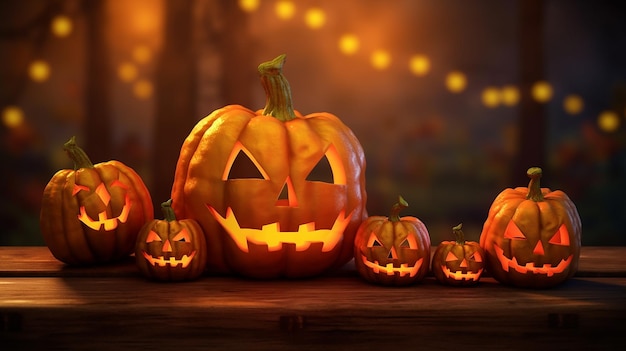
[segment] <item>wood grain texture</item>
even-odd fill
[[[582,250],[581,269],[584,273],[555,288],[543,290],[526,290],[503,286],[491,278],[483,278],[477,287],[449,287],[438,284],[432,276],[419,284],[401,288],[375,286],[362,281],[349,265],[330,275],[311,279],[259,281],[234,277],[204,277],[196,281],[183,283],[155,283],[140,277],[131,262],[101,267],[67,268],[40,248],[0,249],[0,350],[97,350],[126,349],[225,350],[374,350],[410,349],[425,350],[471,348],[486,350],[613,350],[626,343],[626,277],[601,257],[609,252],[617,263],[626,257],[626,248]]]

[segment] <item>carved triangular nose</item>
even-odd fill
[[[284,184],[276,202],[276,206],[282,206],[297,207],[298,203],[294,188],[290,178],[288,176]]]
[[[468,264],[466,259],[463,259],[460,265],[460,267],[464,267],[462,268],[468,267]]]
[[[162,251],[165,252],[172,252],[172,248],[169,239],[167,239],[164,244],[163,247]]]
[[[543,246],[540,239],[535,247],[533,251],[533,254],[538,255],[544,255],[544,251]]]
[[[387,258],[390,259],[395,259],[399,258],[397,256],[397,251],[396,253],[395,247],[391,247],[393,248],[389,251],[388,256]]]

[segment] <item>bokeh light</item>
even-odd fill
[[[305,22],[308,27],[312,29],[316,29],[320,28],[325,24],[326,18],[325,12],[319,8],[311,8],[306,11],[305,16]]]
[[[131,63],[126,62],[121,64],[118,67],[118,76],[122,81],[126,82],[130,82],[136,79],[138,75],[138,73],[137,69],[135,65]]]
[[[481,98],[483,105],[489,108],[493,108],[497,107],[500,103],[501,99],[500,92],[498,88],[490,86],[491,87],[486,87],[483,91],[481,95]]]
[[[584,107],[584,102],[582,98],[578,95],[572,94],[573,95],[568,95],[563,101],[563,107],[566,112],[571,115],[576,115],[581,113]]]
[[[133,92],[135,96],[141,99],[147,99],[151,97],[153,92],[153,86],[151,82],[147,80],[143,79],[138,81],[133,85]]]
[[[519,90],[516,86],[512,85],[505,85],[501,90],[500,95],[501,103],[509,107],[514,106],[519,103],[520,98],[520,94]]]
[[[72,32],[73,26],[71,19],[69,17],[62,15],[58,15],[52,19],[51,26],[51,30],[54,35],[58,37],[66,37]]]
[[[280,19],[285,20],[291,19],[294,15],[296,10],[295,5],[292,1],[286,0],[282,0],[277,2],[275,6],[275,10],[276,14]]]
[[[40,60],[36,60],[31,63],[29,67],[29,75],[32,80],[37,82],[41,82],[45,81],[49,78],[50,74],[50,69],[49,65],[46,61]]]
[[[545,103],[551,100],[553,95],[553,91],[552,87],[548,82],[544,81],[539,81],[532,85],[531,94],[534,100],[540,103]]]
[[[132,52],[132,56],[135,61],[139,63],[145,63],[149,62],[152,58],[152,51],[148,46],[144,45],[138,45],[134,47]]]
[[[616,112],[610,111],[604,111],[598,116],[597,123],[599,128],[603,131],[608,133],[615,132],[620,126],[620,121],[619,117]]]
[[[239,0],[238,3],[239,6],[243,11],[251,13],[257,10],[260,4],[260,0]]]
[[[428,57],[424,55],[417,54],[412,56],[409,60],[409,69],[411,73],[417,76],[424,76],[429,72],[430,68],[430,61]]]
[[[447,88],[450,92],[457,93],[462,92],[466,88],[467,84],[467,80],[466,75],[459,71],[451,71],[446,77],[445,83]]]
[[[24,120],[24,114],[21,108],[14,106],[8,106],[3,109],[2,114],[2,124],[9,128],[14,128],[18,127],[23,124]]]
[[[345,34],[340,37],[339,42],[339,48],[342,53],[346,55],[351,55],[357,52],[359,48],[360,44],[358,37],[352,34]]]
[[[370,58],[370,61],[372,65],[375,69],[382,70],[386,69],[390,66],[391,62],[391,56],[389,52],[385,50],[377,50],[372,53],[372,54]]]

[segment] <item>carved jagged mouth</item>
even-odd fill
[[[197,251],[193,251],[190,255],[183,255],[182,259],[177,259],[174,257],[170,257],[166,258],[163,256],[154,257],[144,251],[143,256],[154,266],[159,265],[157,266],[163,267],[168,264],[172,267],[178,266],[178,264],[182,264],[182,268],[186,268],[190,263],[194,257]]]
[[[549,264],[544,264],[541,266],[535,266],[533,262],[529,262],[524,265],[520,265],[514,256],[511,260],[504,255],[504,250],[496,245],[494,245],[498,259],[502,266],[502,269],[508,272],[509,268],[513,268],[517,272],[525,274],[529,272],[535,274],[543,274],[549,277],[553,276],[555,274],[562,273],[569,265],[573,259],[573,255],[571,255],[566,259],[561,260],[556,266]]]
[[[483,270],[482,267],[477,273],[469,272],[456,271],[454,272],[452,271],[444,265],[442,265],[442,270],[447,278],[451,278],[455,280],[468,280],[478,281],[481,275]]]
[[[327,252],[333,250],[342,239],[344,231],[350,221],[352,214],[345,216],[345,210],[342,210],[338,215],[333,225],[330,229],[316,229],[314,222],[299,225],[298,231],[281,231],[279,222],[263,225],[261,229],[249,228],[241,228],[231,208],[227,207],[226,217],[222,217],[213,207],[206,205],[214,217],[227,232],[241,250],[248,253],[248,242],[258,245],[267,245],[269,251],[276,251],[281,250],[284,243],[295,244],[296,251],[306,251],[312,243],[323,243],[322,252]]]
[[[106,210],[98,214],[98,220],[92,219],[86,212],[85,206],[80,206],[80,213],[78,216],[79,220],[90,228],[97,231],[103,226],[105,231],[110,231],[116,229],[119,223],[125,223],[128,218],[131,206],[130,196],[129,198],[128,194],[125,198],[125,203],[119,216],[112,218],[107,218]]]
[[[378,261],[373,262],[369,261],[366,257],[362,255],[362,259],[364,264],[371,269],[375,273],[381,273],[386,274],[390,276],[399,273],[399,276],[402,277],[408,275],[413,278],[418,272],[423,262],[423,258],[421,258],[412,266],[407,265],[409,264],[403,263],[398,267],[394,267],[392,262],[385,265],[380,265]]]

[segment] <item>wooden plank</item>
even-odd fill
[[[0,278],[0,340],[11,349],[74,349],[93,350],[138,347],[175,347],[181,349],[202,345],[208,349],[310,350],[323,348],[365,350],[406,347],[425,349],[479,346],[483,349],[537,349],[587,349],[602,350],[626,342],[626,278],[575,278],[556,288],[545,290],[527,290],[508,288],[487,277],[475,288],[452,288],[437,284],[433,278],[428,278],[421,284],[403,288],[376,287],[357,279],[329,277],[292,281],[258,281],[222,277],[204,278],[194,282],[174,284],[156,283],[129,277],[105,278],[65,277],[61,278]]]
[[[84,267],[72,267],[64,264],[53,257],[47,247],[0,247],[0,276],[29,277],[80,277],[84,276],[91,277],[95,276],[104,277],[120,277],[137,276],[138,272],[134,264],[134,258],[130,257],[125,261],[113,264]],[[577,277],[626,277],[626,247],[582,247]],[[330,274],[344,276],[354,274],[354,265],[351,261],[341,270]],[[431,249],[434,253],[435,246]]]

